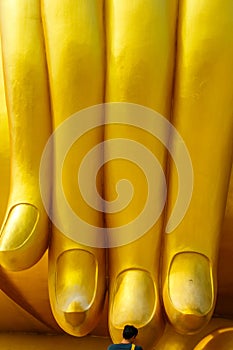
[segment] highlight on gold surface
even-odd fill
[[[198,343],[194,350],[218,350],[231,349],[233,346],[233,336],[232,338],[233,332],[233,327],[229,327],[227,328],[217,329],[208,335]]]

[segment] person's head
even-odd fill
[[[123,334],[123,338],[126,340],[131,341],[136,337],[138,333],[138,329],[132,325],[127,325],[124,327]]]

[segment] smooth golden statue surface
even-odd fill
[[[104,349],[111,341],[118,342],[125,324],[134,324],[139,330],[138,343],[148,350],[171,349],[233,349],[233,269],[231,260],[233,252],[233,177],[232,169],[233,131],[233,0],[183,0],[85,0],[0,0],[1,61],[0,66],[0,209],[1,234],[0,239],[0,346],[3,350],[10,344],[16,350],[37,344],[38,349],[67,345],[71,348]],[[149,225],[154,216],[155,222]]]

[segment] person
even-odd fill
[[[131,325],[126,325],[123,330],[123,338],[120,344],[111,344],[108,348],[108,350],[112,350],[129,349],[133,349],[132,346],[138,334],[138,330],[135,326]],[[135,350],[143,350],[141,346],[137,345],[135,345]]]

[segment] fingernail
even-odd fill
[[[214,297],[212,271],[209,259],[205,256],[201,254],[192,252],[184,252],[176,255],[171,264],[168,279],[167,289],[164,294],[164,301],[165,307],[168,317],[176,330],[182,333],[194,333],[203,328],[210,318],[214,307]]]
[[[142,327],[146,325],[150,320],[153,315],[155,309],[156,299],[156,295],[153,281],[149,273],[145,271],[141,270],[129,270],[120,274],[117,279],[113,296],[114,298],[111,315],[111,321],[114,327],[118,328],[122,328],[125,324],[126,321],[138,326]]]
[[[97,263],[94,255],[86,251],[78,249],[72,249],[64,252],[58,257],[56,267],[56,276],[55,289],[57,306],[59,310],[65,314],[66,321],[72,325],[76,326],[84,321],[85,317],[85,312],[89,310],[93,302],[96,293],[97,271]]]
[[[3,227],[1,232],[0,243],[0,250],[5,251],[14,250],[19,248],[25,244],[33,233],[39,219],[39,213],[38,209],[34,206],[30,204],[24,203],[20,203],[11,208],[8,215],[7,219]]]

